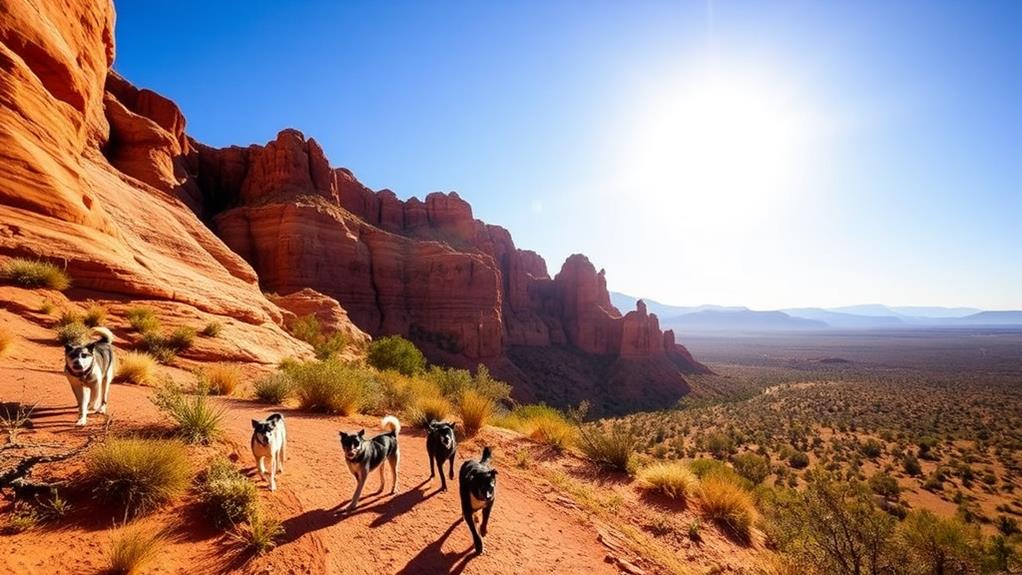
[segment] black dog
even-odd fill
[[[459,473],[459,483],[461,503],[464,518],[472,535],[476,554],[481,554],[484,550],[482,538],[486,535],[490,515],[495,499],[495,492],[497,471],[490,466],[491,451],[489,447],[484,447],[480,461],[468,460],[462,466]],[[478,511],[482,511],[482,520],[478,532],[475,523],[476,515]]]
[[[447,492],[447,480],[444,475],[443,464],[449,461],[449,479],[454,480],[454,464],[457,448],[455,433],[455,423],[431,421],[428,426],[428,432],[426,443],[431,472],[430,479],[432,480],[438,471],[440,476],[442,485],[441,490]]]
[[[356,508],[363,488],[370,472],[378,468],[380,472],[380,488],[378,492],[382,493],[385,484],[383,462],[388,462],[391,470],[392,480],[391,494],[395,493],[398,481],[398,468],[400,456],[398,442],[401,425],[396,417],[388,415],[382,419],[381,424],[387,431],[370,439],[365,439],[363,430],[351,434],[340,431],[339,438],[348,468],[357,481],[357,486],[347,510],[351,511]]]

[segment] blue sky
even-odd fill
[[[319,140],[333,165],[349,167],[369,187],[393,189],[401,198],[454,189],[471,202],[477,217],[510,228],[518,246],[540,252],[554,274],[570,253],[583,252],[606,271],[611,289],[675,304],[717,303],[762,309],[881,302],[893,305],[965,305],[993,309],[1022,308],[1022,20],[1020,2],[547,2],[212,2],[134,0],[118,2],[116,69],[137,85],[153,89],[177,101],[187,117],[189,134],[210,145],[263,143],[287,126]]]

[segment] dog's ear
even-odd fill
[[[340,437],[343,439],[349,436],[348,435],[346,432],[340,431],[338,432]]]
[[[435,431],[437,427],[438,423],[434,420],[432,420],[428,423],[427,427],[429,431]]]
[[[448,424],[453,432],[457,426],[457,422],[452,422]]]
[[[65,354],[66,353],[68,353],[74,349],[75,347],[72,343],[68,342],[67,341],[64,345]]]
[[[360,438],[364,436],[365,431],[366,430],[362,429],[357,434]]]
[[[93,352],[95,347],[98,342],[94,341],[95,342],[90,343],[84,347],[91,353],[92,352]]]
[[[498,472],[495,468],[490,471],[490,475],[493,479],[494,478],[497,476]]]
[[[259,425],[259,421],[252,419],[251,421],[252,427],[253,429],[257,429],[258,425]]]

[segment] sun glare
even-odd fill
[[[811,129],[810,114],[779,81],[757,74],[740,74],[714,70],[688,76],[682,81],[658,87],[642,106],[626,151],[625,176],[629,186],[653,198],[665,209],[679,208],[694,216],[689,221],[695,225],[716,225],[724,214],[732,224],[767,218],[772,210],[784,208],[812,161],[809,139]]]

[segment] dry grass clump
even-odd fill
[[[174,421],[177,434],[189,443],[208,443],[219,437],[222,433],[222,427],[225,414],[223,410],[215,406],[205,394],[199,394],[188,397],[177,384],[168,381],[161,386],[151,400],[159,409]]]
[[[645,490],[661,494],[671,499],[682,501],[688,501],[696,491],[699,481],[693,472],[684,464],[677,462],[658,462],[640,470],[637,476],[639,487]]]
[[[160,327],[160,322],[153,308],[146,306],[136,306],[126,310],[125,317],[133,329],[142,334],[159,331]]]
[[[356,413],[371,404],[374,382],[369,371],[355,367],[347,366],[336,360],[307,362],[288,369],[288,372],[295,383],[295,392],[302,408],[311,411],[339,414],[346,416]]]
[[[245,549],[257,555],[261,555],[271,550],[277,543],[277,539],[284,534],[284,529],[279,519],[268,515],[257,506],[256,509],[246,522],[237,526],[231,533],[234,539],[243,545]]]
[[[166,537],[161,532],[139,526],[122,527],[112,540],[110,551],[110,567],[108,572],[115,575],[136,575],[149,563],[158,556],[161,549],[166,543]]]
[[[0,533],[11,535],[28,531],[38,526],[41,521],[41,518],[37,510],[32,505],[22,501],[19,501],[14,504],[13,509],[9,512],[4,520],[0,525]]]
[[[6,327],[0,327],[0,356],[2,356],[13,344],[15,340],[14,334]]]
[[[748,539],[750,535],[752,527],[758,516],[753,497],[751,493],[731,477],[720,474],[710,474],[701,480],[699,492],[699,503],[703,513],[721,527],[739,538]]]
[[[182,326],[173,330],[166,338],[167,345],[177,352],[182,352],[192,347],[197,333],[196,329],[186,326]]]
[[[576,444],[578,440],[578,427],[559,411],[554,408],[544,405],[527,405],[517,407],[510,413],[494,420],[496,425],[518,431],[534,440],[562,449],[570,447]]]
[[[90,329],[80,322],[73,322],[60,325],[56,330],[56,338],[60,344],[64,345],[73,344],[79,344],[84,342],[87,338]]]
[[[130,351],[121,354],[118,358],[116,380],[137,385],[148,385],[153,381],[157,364],[155,359],[146,353]]]
[[[108,310],[104,307],[98,304],[93,303],[88,306],[81,321],[88,327],[96,327],[104,325],[106,319],[108,315]]]
[[[637,447],[637,437],[619,424],[607,426],[594,424],[585,426],[580,430],[578,445],[585,455],[592,461],[604,467],[615,471],[628,472],[631,468]]]
[[[70,287],[71,281],[66,272],[52,263],[43,261],[20,258],[13,258],[0,267],[0,279],[23,288],[45,288],[63,291]]]
[[[171,500],[185,489],[189,480],[189,468],[184,446],[178,441],[131,438],[115,438],[91,451],[86,461],[86,481],[94,487],[96,495],[108,503],[122,507],[126,516],[140,515],[152,511]]]
[[[453,411],[453,407],[450,402],[444,397],[440,395],[431,396],[427,395],[416,400],[411,408],[407,410],[409,420],[415,425],[421,427],[427,427],[430,421],[441,421],[448,417]]]
[[[292,396],[294,392],[294,382],[288,373],[284,372],[278,372],[257,380],[254,385],[254,393],[257,399],[262,402],[272,404],[281,404]]]
[[[211,395],[231,395],[238,386],[243,378],[243,372],[239,365],[223,363],[218,363],[206,367],[201,370],[199,374],[198,383],[200,390]]]
[[[246,520],[255,514],[258,501],[256,486],[229,461],[223,457],[218,457],[209,465],[198,488],[199,498],[209,517],[215,526],[221,528],[232,527]]]
[[[469,435],[473,435],[485,425],[490,419],[493,413],[495,406],[494,400],[474,390],[468,390],[461,397],[459,401],[459,410],[465,431]]]
[[[223,325],[218,321],[210,321],[205,325],[199,333],[205,337],[215,337],[219,336],[223,329]]]

